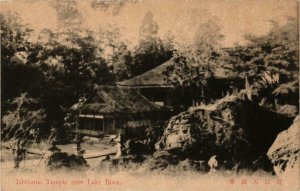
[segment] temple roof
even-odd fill
[[[172,83],[167,81],[167,77],[162,73],[166,71],[167,71],[168,67],[172,67],[176,64],[171,59],[155,68],[152,69],[144,73],[130,79],[119,82],[117,82],[117,86],[130,87],[174,87],[174,83],[173,85]],[[228,79],[234,79],[238,77],[238,73],[232,72],[232,68],[226,68],[224,64],[224,67],[218,67],[214,72],[213,78],[217,79],[221,79],[219,80]],[[233,67],[227,64],[225,64],[228,66]]]
[[[162,64],[157,67],[150,70],[142,74],[130,79],[124,81],[118,82],[117,83],[118,86],[124,86],[133,87],[131,86],[138,87],[172,87],[173,85],[166,80],[166,76],[163,75],[163,72],[167,70],[167,68],[172,66],[175,64],[170,60]]]
[[[85,102],[79,109],[81,113],[90,114],[111,114],[116,113],[114,114],[120,113],[124,114],[124,113],[128,114],[145,113],[154,111],[158,111],[161,107],[151,102],[146,98],[142,95],[141,95],[137,89],[128,88],[124,87],[108,86],[99,86],[95,88],[95,95],[90,99]]]

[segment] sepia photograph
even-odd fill
[[[0,191],[170,191],[300,191],[299,60],[299,1],[295,0],[0,0],[1,44],[1,128],[0,151]]]

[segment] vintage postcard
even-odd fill
[[[0,0],[1,42],[1,132],[0,191],[99,191],[103,190],[122,191],[191,191],[195,190],[216,191],[300,191],[299,67],[299,2],[295,0]]]

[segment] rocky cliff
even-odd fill
[[[286,130],[279,133],[276,139],[268,151],[267,155],[271,160],[274,166],[274,170],[277,175],[297,175],[298,177],[300,170],[300,159],[299,161],[300,153],[300,136],[299,117],[298,115],[295,119],[293,124]]]
[[[237,164],[247,167],[253,167],[265,162],[260,161],[266,159],[265,155],[279,132],[288,128],[293,121],[289,118],[267,110],[250,101],[233,96],[228,96],[211,105],[201,106],[189,110],[171,118],[168,125],[165,129],[162,137],[156,145],[156,150],[167,150],[171,152],[175,152],[185,156],[191,159],[208,161],[210,157],[216,155],[217,159],[233,166]]]

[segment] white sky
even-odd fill
[[[260,35],[267,33],[270,27],[269,20],[274,20],[284,24],[287,16],[298,17],[298,0],[141,0],[134,3],[129,3],[121,9],[119,15],[112,15],[110,11],[106,11],[99,9],[93,9],[90,5],[88,0],[80,0],[78,6],[84,20],[84,26],[96,31],[100,28],[104,29],[110,25],[116,26],[121,29],[122,37],[134,44],[138,41],[139,28],[142,20],[147,11],[152,11],[155,20],[159,26],[159,34],[162,38],[168,31],[172,31],[173,34],[183,40],[187,40],[191,39],[198,25],[208,19],[217,18],[222,27],[225,37],[224,46],[232,46],[236,43],[244,44],[243,34],[250,33]],[[29,23],[37,32],[45,28],[56,29],[58,25],[55,10],[48,4],[48,0],[11,0],[4,2],[0,2],[0,11],[4,13],[7,11],[14,11],[18,13],[26,23]]]

